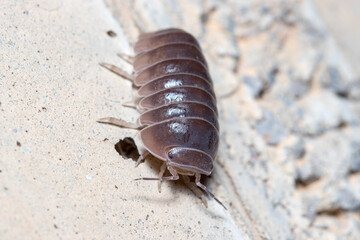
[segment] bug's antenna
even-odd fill
[[[200,182],[201,174],[198,173],[194,175],[196,176],[195,181],[196,185],[202,189],[208,194],[215,200],[223,207],[226,211],[227,209],[222,202],[215,197],[215,195],[208,190],[207,187]]]

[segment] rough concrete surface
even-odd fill
[[[0,239],[355,239],[360,235],[360,78],[317,13],[311,1],[305,0],[240,1],[236,0],[155,0],[117,1],[113,0],[69,1],[2,1],[0,7]],[[182,181],[164,182],[160,194],[154,181],[132,181],[139,177],[157,176],[160,162],[150,160],[136,168],[133,160],[121,158],[113,146],[124,137],[134,137],[138,131],[95,123],[98,118],[109,116],[135,121],[139,113],[121,105],[131,100],[131,83],[100,67],[99,62],[113,63],[130,72],[132,67],[115,55],[120,52],[132,54],[132,46],[140,32],[160,29],[168,27],[181,27],[195,35],[199,39],[208,61],[218,96],[237,91],[218,101],[221,132],[219,156],[212,176],[203,181],[227,207],[228,211],[208,197],[208,209]]]

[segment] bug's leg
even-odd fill
[[[146,177],[134,179],[135,181],[140,180],[154,180],[163,181],[178,180],[179,178],[179,174],[178,176],[177,172],[170,168],[168,168],[168,169],[172,175],[172,176],[157,178],[150,178]]]
[[[133,101],[130,101],[123,103],[122,106],[136,109],[137,107]]]
[[[105,117],[107,118],[102,118],[96,121],[99,123],[109,124],[112,125],[124,128],[140,129],[141,127],[137,122],[135,123],[128,122],[124,120],[111,117]]]
[[[134,82],[135,78],[136,77],[132,75],[127,73],[127,72],[120,68],[114,65],[106,63],[100,63],[101,66],[107,69],[124,78],[132,82]]]
[[[131,64],[133,64],[135,57],[133,56],[122,53],[118,53],[117,55],[122,59],[128,63]]]
[[[122,105],[122,106],[136,109],[140,112],[141,112],[141,110],[139,106],[139,101],[140,103],[141,97],[137,94],[137,90],[136,88],[137,87],[133,88],[132,96],[132,100],[130,101],[124,102]]]
[[[162,166],[161,166],[159,174],[159,178],[162,178],[165,172],[167,164],[165,163],[167,162],[163,162]],[[158,190],[160,194],[161,192],[161,187],[162,181],[159,181],[158,184]]]
[[[196,185],[202,189],[214,199],[222,206],[227,210],[227,209],[220,200],[217,199],[214,195],[214,194],[209,191],[205,185],[204,185],[200,182],[201,174],[197,173],[195,175],[195,178],[196,176],[195,181]]]
[[[135,167],[135,168],[139,166],[140,164],[140,163],[144,162],[145,158],[150,154],[148,151],[146,151],[141,155],[140,155],[136,162]]]
[[[190,189],[197,197],[201,199],[206,208],[208,207],[207,201],[206,200],[203,196],[203,193],[201,191],[194,182],[190,182],[190,180],[188,176],[184,175],[182,175],[182,177],[184,181],[184,182],[189,189],[190,187]]]

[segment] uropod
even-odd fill
[[[141,155],[138,162],[150,155],[164,162],[159,178],[152,178],[144,177],[136,180],[157,180],[162,181],[179,179],[179,174],[187,176],[195,176],[195,183],[225,208],[225,207],[200,181],[202,174],[209,176],[213,170],[219,144],[219,133],[218,114],[216,104],[216,99],[211,78],[208,71],[208,66],[198,42],[192,35],[180,29],[172,28],[153,32],[141,34],[134,46],[135,57],[121,56],[133,64],[134,74],[130,75],[121,69],[111,64],[101,63],[102,66],[133,82],[133,87],[137,90],[134,102],[140,115],[136,123],[127,122],[121,119],[110,117],[99,119],[98,122],[110,124],[122,127],[139,129],[140,131],[135,141]],[[163,178],[165,167],[172,175]]]

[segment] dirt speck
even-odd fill
[[[110,30],[108,32],[107,30],[107,35],[111,37],[116,37],[117,35],[114,31]]]

